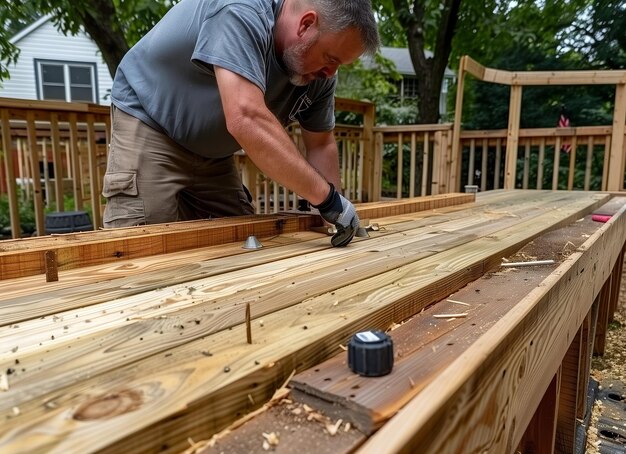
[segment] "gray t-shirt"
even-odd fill
[[[172,8],[156,26],[148,33],[125,55],[116,73],[112,90],[112,101],[117,107],[167,135],[186,149],[204,156],[217,158],[231,155],[241,147],[227,131],[213,66],[217,65],[240,75],[257,85],[264,93],[266,105],[283,125],[297,120],[304,129],[315,132],[330,131],[334,126],[334,94],[336,79],[317,80],[304,87],[293,86],[274,54],[273,29],[281,2],[266,0],[183,0]]]

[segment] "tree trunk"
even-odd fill
[[[124,55],[129,50],[129,46],[119,23],[116,19],[117,15],[112,0],[91,0],[89,3],[93,6],[85,8],[77,12],[81,19],[86,32],[87,32],[97,45],[102,53],[102,57],[108,68],[112,78],[114,77],[116,69]]]
[[[443,0],[442,7],[434,49],[433,57],[426,57],[425,50],[426,45],[424,33],[425,23],[425,1],[415,0],[410,11],[406,2],[402,0],[393,0],[394,5],[401,23],[406,29],[410,55],[417,78],[418,105],[417,124],[431,124],[439,122],[439,100],[443,78],[451,51],[452,40],[457,22],[461,0]]]

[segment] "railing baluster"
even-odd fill
[[[486,191],[487,187],[487,174],[488,152],[488,139],[484,138],[482,142],[481,165],[481,177],[480,186],[482,192]]]
[[[63,178],[64,179],[63,165],[61,157],[60,142],[59,136],[58,113],[51,113],[50,116],[51,141],[53,158],[54,180],[55,196],[55,211],[64,212]]]
[[[100,187],[97,183],[98,179],[97,174],[96,151],[96,141],[94,124],[95,119],[93,114],[87,114],[87,140],[88,152],[89,172],[90,184],[91,188],[90,195],[94,229],[102,228],[102,222],[100,196]]]
[[[470,148],[468,168],[468,185],[472,185],[474,184],[475,162],[475,139],[471,139],[470,144]]]
[[[543,182],[544,164],[545,157],[546,141],[545,137],[540,138],[539,154],[538,159],[537,180],[537,184],[536,189],[542,190],[543,186]]]
[[[605,138],[605,144],[603,164],[602,182],[602,186],[601,190],[606,191],[608,187],[608,183],[609,165],[611,150],[611,135],[607,135]]]
[[[83,197],[82,182],[82,169],[80,165],[80,161],[78,144],[78,140],[77,117],[76,113],[70,113],[69,118],[69,136],[70,156],[70,160],[73,178],[72,185],[73,183],[73,191],[75,207],[76,210],[83,210]]]
[[[43,194],[42,194],[39,152],[36,135],[35,115],[33,111],[29,111],[26,116],[27,120],[27,136],[28,150],[30,155],[31,173],[33,180],[33,184],[35,217],[37,232],[39,236],[45,235],[44,212]],[[44,157],[44,168],[46,168],[46,160]]]
[[[19,218],[18,202],[16,192],[13,156],[13,152],[11,136],[11,132],[8,109],[1,109],[2,136],[2,146],[4,153],[5,179],[7,188],[8,196],[11,229],[13,238],[21,238],[21,230]]]
[[[527,139],[525,139],[525,151],[524,155],[523,174],[523,178],[522,189],[528,189],[529,176],[530,160],[530,141]]]
[[[398,140],[397,163],[397,195],[396,195],[398,199],[402,198],[403,171],[403,134],[399,132],[398,136]]]
[[[577,140],[576,136],[572,136],[571,141],[571,148],[569,154],[569,163],[568,186],[568,190],[573,190],[575,173],[576,157]]]
[[[427,196],[428,186],[428,181],[429,159],[429,152],[430,148],[429,137],[429,132],[424,132],[423,137],[422,169],[421,183],[421,187],[420,196]],[[437,178],[434,174],[432,178]]]
[[[415,197],[415,189],[416,163],[416,133],[412,131],[411,135],[410,150],[410,162],[409,197]]]
[[[502,160],[501,162],[502,146],[502,142],[501,138],[496,138],[496,156],[495,160],[494,183],[494,189],[500,189],[500,179]]]
[[[589,136],[587,144],[587,152],[585,166],[584,189],[586,191],[590,190],[591,171],[592,165],[592,161],[594,144],[594,140],[593,136]]]
[[[561,137],[556,137],[554,149],[553,166],[553,173],[552,190],[558,190],[558,183],[559,175],[560,161]]]

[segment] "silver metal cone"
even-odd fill
[[[254,235],[250,235],[246,240],[243,246],[244,249],[259,249],[263,247],[262,245],[257,238]]]

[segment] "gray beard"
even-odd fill
[[[305,54],[317,40],[317,37],[307,42],[297,44],[285,50],[282,57],[289,77],[290,83],[296,86],[303,86],[309,83],[302,74],[302,61]]]

